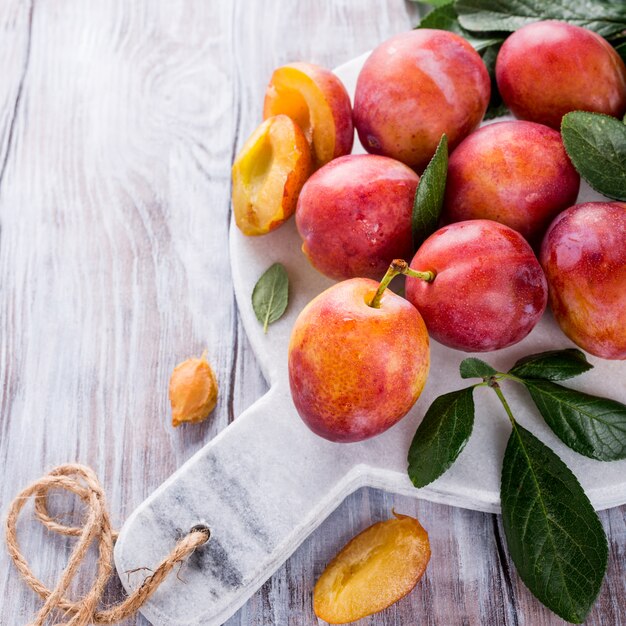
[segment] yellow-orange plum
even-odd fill
[[[338,283],[320,294],[305,307],[295,322],[289,346],[288,364],[291,393],[298,413],[308,427],[318,435],[336,442],[354,442],[372,437],[386,430],[400,420],[416,402],[426,381],[429,365],[429,342],[426,328],[418,311],[406,300],[386,289],[378,308],[370,306],[379,284],[369,279],[357,278]]]
[[[232,202],[236,224],[245,235],[263,235],[278,227],[294,213],[300,192],[311,171],[311,158],[309,146],[300,128],[286,115],[279,115],[268,119],[260,125],[246,142],[237,156],[232,168]]]
[[[563,331],[569,338],[589,353],[607,359],[626,359],[626,204],[619,202],[590,202],[573,206],[559,215],[548,229],[542,244],[540,259],[548,279],[550,304],[555,318]]]
[[[427,29],[418,29],[397,35],[377,47],[367,59],[358,77],[354,105],[354,121],[361,142],[368,152],[396,158],[421,173],[433,155],[443,133],[447,134],[451,150],[480,123],[486,111],[490,97],[490,80],[484,63],[472,46],[463,37],[447,31]]]
[[[312,148],[313,163],[315,170],[333,159],[351,152],[354,136],[351,105],[349,96],[343,84],[335,74],[325,68],[309,63],[298,62],[283,66],[275,70],[266,91],[264,106],[264,118],[280,114],[286,114],[296,122],[304,133]]]

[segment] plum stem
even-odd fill
[[[506,412],[513,427],[515,427],[516,421],[513,415],[510,407],[501,390],[500,386],[495,377],[491,377],[487,382],[489,387],[493,389],[500,400]]]
[[[432,282],[436,276],[433,271],[417,271],[410,268],[407,262],[401,259],[394,259],[390,265],[385,275],[381,281],[377,290],[369,305],[373,308],[380,308],[381,304],[381,300],[385,290],[393,278],[398,275],[402,274],[418,278],[427,282]]]

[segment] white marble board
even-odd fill
[[[234,285],[244,327],[269,383],[271,390],[193,457],[134,511],[123,528],[115,550],[116,567],[125,586],[130,584],[123,572],[159,562],[179,537],[197,523],[207,523],[212,531],[211,541],[190,558],[184,572],[185,586],[173,579],[166,582],[141,610],[154,625],[207,626],[221,624],[234,613],[351,491],[366,485],[446,504],[490,512],[499,511],[500,463],[510,428],[495,395],[482,388],[475,393],[476,421],[472,438],[451,470],[425,489],[414,489],[406,474],[406,457],[411,438],[427,407],[436,396],[466,384],[458,375],[458,363],[468,355],[431,342],[431,369],[426,388],[412,411],[398,424],[379,437],[358,444],[335,444],[315,436],[300,420],[290,399],[287,372],[287,349],[291,328],[302,307],[331,283],[314,270],[302,254],[294,220],[271,234],[260,238],[245,238],[231,223],[230,244]],[[505,390],[518,420],[559,453],[579,478],[597,510],[626,503],[626,461],[604,464],[578,455],[563,445],[542,421],[523,390],[511,383]],[[262,272],[275,261],[283,262],[290,276],[290,302],[286,315],[264,335],[250,305],[251,290]],[[515,346],[483,357],[498,368],[508,368],[518,357],[534,352],[572,346],[548,313],[526,339]],[[596,368],[568,385],[626,402],[626,364],[589,357]],[[352,96],[358,73],[367,54],[336,69]],[[603,199],[583,183],[578,201]],[[364,151],[356,140],[354,152]]]

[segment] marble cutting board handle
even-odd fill
[[[256,591],[348,494],[365,483],[363,468],[355,464],[349,446],[327,442],[316,437],[316,446],[311,446],[312,435],[296,414],[287,390],[275,386],[192,458],[133,513],[124,526],[115,548],[116,568],[127,591],[139,584],[147,572],[125,573],[143,567],[154,567],[170,550],[180,536],[200,522],[211,528],[211,540],[190,557],[181,574],[186,584],[171,576],[142,609],[142,613],[156,626],[202,625],[207,626],[222,624]]]

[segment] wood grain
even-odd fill
[[[392,34],[409,28],[418,20],[415,5],[397,0],[230,0],[98,0],[4,0],[0,5],[0,343],[0,462],[6,473],[0,489],[2,511],[20,488],[56,464],[76,460],[93,466],[102,480],[117,525],[169,475],[267,389],[237,317],[228,261],[229,171],[234,154],[259,121],[265,84],[274,67],[299,58],[332,67],[364,52]],[[317,624],[311,608],[311,587],[328,560],[354,533],[397,510],[418,516],[430,534],[434,554],[426,576],[411,595],[363,625],[463,624],[562,625],[525,590],[506,555],[498,517],[393,496],[374,490],[361,490],[349,498],[231,620],[227,626]],[[175,363],[207,347],[218,378],[221,392],[215,415],[203,425],[171,429],[166,384]],[[626,624],[626,506],[600,514],[612,544],[609,575],[588,624]],[[31,523],[19,527],[23,548],[44,580],[52,582],[66,560],[70,542],[48,536]],[[0,554],[0,625],[26,624],[39,603],[22,584],[2,550]],[[120,585],[111,583],[107,600],[119,598]],[[58,512],[73,505],[59,497]],[[89,565],[76,587],[89,581]],[[147,624],[140,616],[126,624]]]

